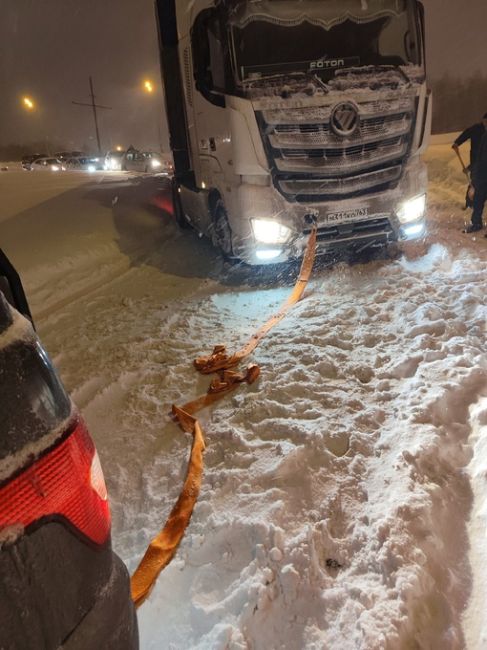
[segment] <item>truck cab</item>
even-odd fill
[[[423,6],[416,0],[247,0],[157,0],[168,121],[175,166],[174,187],[177,215],[213,240],[225,255],[253,264],[277,263],[301,256],[313,223],[318,227],[318,254],[344,247],[358,250],[425,235],[427,172],[421,156],[427,146],[431,123],[431,98],[426,85]]]

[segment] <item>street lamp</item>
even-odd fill
[[[143,82],[143,88],[146,93],[151,95],[154,93],[155,87],[152,81],[146,78]],[[161,130],[161,129],[160,125],[158,120],[157,127],[158,125],[159,142],[159,146],[162,152]]]
[[[35,108],[35,103],[32,98],[28,96],[24,96],[22,99],[22,104],[25,109],[29,111],[33,111]]]

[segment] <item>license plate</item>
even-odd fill
[[[326,214],[323,220],[323,224],[333,224],[340,223],[351,222],[366,218],[368,217],[368,208],[357,208],[352,210],[340,211],[333,212]]]

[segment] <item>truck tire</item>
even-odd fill
[[[184,215],[182,207],[180,195],[178,189],[178,185],[174,178],[171,184],[171,188],[173,207],[173,214],[176,222],[178,226],[182,229],[188,229],[191,227]]]
[[[214,219],[213,224],[212,243],[222,252],[224,259],[229,259],[233,258],[232,233],[223,201],[220,198],[216,203],[214,210]]]

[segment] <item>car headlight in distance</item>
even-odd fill
[[[289,239],[291,232],[290,228],[287,227],[277,221],[268,219],[252,219],[251,222],[255,238],[257,242],[267,244],[280,244],[284,243]]]
[[[54,171],[59,171],[59,169],[60,169],[58,165],[51,165],[51,170]]]
[[[157,168],[161,167],[161,162],[159,160],[153,159],[152,158],[151,163],[152,168]]]
[[[96,171],[96,169],[95,165],[90,164],[87,168],[88,172],[92,173]]]
[[[424,217],[426,206],[426,195],[424,194],[407,201],[402,204],[397,213],[398,218],[402,224],[417,221]]]

